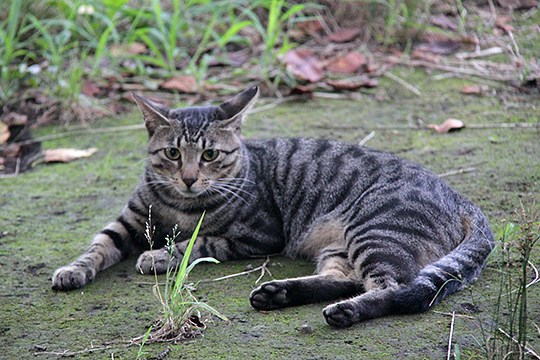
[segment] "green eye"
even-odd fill
[[[171,160],[177,160],[180,158],[181,154],[178,148],[165,148],[164,151],[166,157]]]
[[[205,150],[202,154],[202,159],[207,162],[209,162],[214,160],[217,158],[219,154],[219,150],[211,149],[207,149],[209,150]]]

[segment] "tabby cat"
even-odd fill
[[[140,254],[136,266],[142,274],[164,273],[169,263],[177,264],[182,258],[187,242],[204,210],[206,215],[190,260],[210,256],[222,261],[280,253],[290,257],[316,260],[316,275],[265,282],[250,294],[251,305],[257,310],[269,310],[315,302],[343,299],[324,308],[323,314],[328,324],[338,327],[346,327],[361,321],[390,314],[416,313],[425,311],[447,296],[475,280],[495,242],[488,223],[480,210],[433,174],[421,167],[386,153],[335,141],[295,138],[291,139],[243,140],[240,133],[245,114],[257,97],[259,89],[255,85],[218,106],[171,109],[139,96],[134,97],[143,115],[148,133],[148,161],[139,185],[118,218],[96,235],[88,249],[75,262],[56,270],[52,278],[52,289],[69,290],[79,288],[93,280],[98,272],[115,264],[134,253]],[[155,227],[154,250],[150,250],[144,234],[150,206]],[[176,224],[184,238],[174,244],[172,257],[163,240]]]

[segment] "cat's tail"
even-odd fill
[[[485,264],[486,259],[494,246],[494,238],[488,223],[484,216],[478,211],[465,222],[466,233],[461,243],[452,251],[435,262],[428,265],[422,269],[412,283],[395,291],[393,298],[390,312],[396,314],[408,314],[424,312],[451,294],[474,282]]]

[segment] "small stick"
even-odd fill
[[[450,360],[451,358],[452,340],[454,328],[455,316],[455,312],[452,312],[452,316],[450,330],[449,338],[448,343],[447,360]]]
[[[228,275],[214,279],[210,280],[202,280],[202,282],[215,282],[239,276],[246,275],[261,270],[261,277],[260,275],[256,282],[257,284],[267,271],[271,276],[271,274],[267,268],[267,264],[269,263],[270,259],[268,256],[267,258],[263,264],[256,268],[238,273]]]
[[[34,352],[33,354],[34,356],[41,355],[53,355],[61,357],[73,357],[80,354],[91,353],[93,352],[106,350],[111,348],[111,346],[104,346],[106,347],[94,348],[87,348],[79,351],[71,352],[67,350],[65,350],[62,352],[47,351],[39,352]]]
[[[434,313],[446,316],[451,316],[464,318],[468,319],[472,319],[472,320],[476,319],[475,317],[468,315],[459,314],[455,314],[455,312],[451,313],[442,312],[438,311],[433,311]]]
[[[499,332],[500,332],[506,336],[512,341],[516,343],[519,347],[521,353],[521,344],[513,337],[506,332],[501,328],[498,328]],[[540,355],[539,355],[530,347],[525,344],[524,343],[524,347],[527,352],[531,355],[537,359],[540,359]]]
[[[470,168],[464,168],[456,170],[449,171],[438,175],[441,178],[455,175],[472,172],[476,171],[476,168],[472,167],[468,167]]]
[[[412,92],[413,93],[418,96],[421,96],[422,94],[420,91],[410,84],[406,82],[406,81],[390,72],[385,72],[383,75],[393,80]]]
[[[376,135],[376,133],[375,131],[371,131],[368,135],[363,138],[359,143],[360,146],[362,146],[364,145]]]

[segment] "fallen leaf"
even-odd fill
[[[465,126],[463,122],[463,121],[456,119],[450,118],[446,120],[441,124],[440,125],[432,124],[427,125],[427,127],[434,130],[438,133],[447,133],[451,131],[455,131],[459,130]]]
[[[101,90],[98,85],[91,81],[87,80],[83,83],[81,90],[81,92],[85,95],[92,97],[94,97],[99,94]]]
[[[28,116],[24,114],[20,114],[15,112],[11,112],[7,113],[2,116],[2,121],[5,125],[10,126],[24,126],[28,124]]]
[[[312,51],[307,49],[295,49],[287,52],[284,57],[284,62],[286,66],[286,69],[296,77],[300,79],[312,82],[317,82],[321,80],[324,75],[321,64]]]
[[[9,127],[5,124],[2,122],[0,122],[0,145],[2,145],[6,143],[10,136],[10,134]]]
[[[116,57],[128,55],[137,55],[144,54],[147,50],[147,48],[145,44],[137,42],[132,42],[132,43],[125,45],[115,46],[114,44],[111,48],[111,54]]]
[[[449,18],[445,15],[444,14],[440,14],[440,15],[431,16],[430,23],[440,28],[449,30],[453,31],[457,31],[458,30],[458,26]]]
[[[313,20],[307,20],[296,23],[296,28],[305,35],[315,36],[323,29],[323,25],[319,19],[315,19]]]
[[[466,85],[462,88],[461,92],[464,94],[481,95],[482,95],[486,93],[488,89],[489,88],[485,85]]]
[[[83,150],[79,149],[63,148],[53,149],[44,150],[43,153],[44,156],[43,161],[47,163],[56,162],[67,163],[78,159],[87,157],[91,156],[97,152],[97,148],[91,148]]]
[[[460,43],[456,41],[451,39],[446,39],[448,40],[444,40],[428,42],[418,44],[415,48],[416,51],[426,52],[439,55],[448,55],[453,53],[457,51],[460,47]]]
[[[355,52],[349,52],[344,56],[340,56],[333,59],[327,64],[326,69],[331,72],[340,73],[348,73],[346,74],[354,73],[360,69],[363,66],[367,64],[366,58],[362,54]]]
[[[512,25],[508,24],[512,19],[510,17],[506,16],[498,16],[495,21],[495,26],[500,29],[508,33],[508,32],[512,32],[514,29]]]
[[[325,82],[337,90],[345,90],[349,91],[356,90],[362,87],[372,88],[378,86],[378,82],[376,79],[372,79],[366,76],[358,76],[344,79],[334,80],[329,80]]]
[[[497,0],[498,5],[503,8],[508,9],[514,10],[525,9],[529,9],[538,6],[538,0]]]
[[[185,76],[181,75],[172,78],[161,83],[159,87],[170,90],[176,90],[185,93],[198,93],[198,88],[197,83],[195,77],[191,76]]]
[[[340,43],[348,42],[352,40],[358,36],[361,32],[361,28],[346,28],[341,30],[340,30],[328,35],[327,39],[333,42]]]

